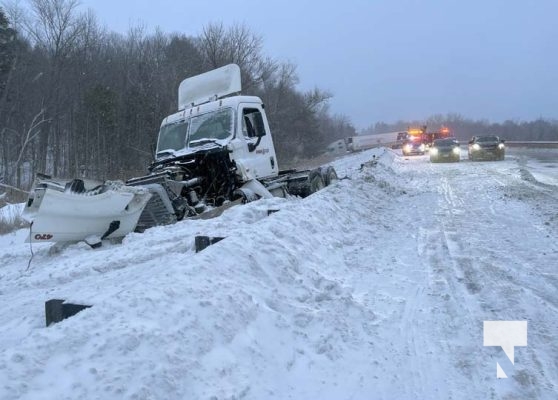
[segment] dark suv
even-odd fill
[[[413,155],[424,155],[426,151],[426,148],[424,144],[420,139],[414,138],[410,138],[405,141],[404,142],[402,148],[402,153],[404,156]]]
[[[468,158],[473,161],[480,160],[503,160],[505,156],[505,141],[494,135],[485,135],[481,136],[473,136],[468,143]]]
[[[454,138],[450,137],[450,138],[439,139],[435,139],[429,151],[430,157],[430,162],[459,162],[461,152],[459,142]]]

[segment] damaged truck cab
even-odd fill
[[[156,153],[156,162],[150,167],[151,172],[166,168],[175,161],[194,159],[200,155],[210,158],[209,154],[221,152],[226,160],[235,170],[236,177],[239,182],[245,182],[255,179],[263,179],[279,175],[278,165],[273,142],[262,103],[257,97],[245,96],[235,96],[193,107],[177,113],[166,118],[163,122],[159,135]]]
[[[169,218],[178,220],[189,217],[195,217],[211,209],[224,206],[231,202],[246,202],[265,197],[284,196],[288,193],[304,196],[314,192],[336,178],[335,171],[331,168],[322,171],[279,171],[273,139],[266,116],[264,104],[258,97],[241,95],[240,70],[237,65],[231,64],[185,80],[179,85],[178,112],[164,119],[158,137],[155,161],[149,168],[150,175],[129,180],[128,185],[139,185],[148,187],[153,195],[138,223],[138,230],[167,223]]]
[[[196,76],[184,80],[179,87],[178,107],[179,112],[168,117],[163,121],[157,144],[156,160],[160,160],[168,154],[169,147],[179,154],[184,153],[195,152],[205,145],[213,143],[226,148],[231,152],[230,158],[237,164],[240,181],[276,176],[278,172],[275,150],[263,104],[258,97],[241,95],[240,69],[237,65],[231,64],[221,68]],[[172,135],[176,129],[180,132],[176,140]]]

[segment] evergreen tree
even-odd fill
[[[4,98],[15,55],[15,31],[11,28],[8,20],[2,8],[0,6],[0,98]],[[2,104],[0,101],[0,108]]]

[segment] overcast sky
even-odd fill
[[[152,32],[157,26],[167,33],[177,32],[197,36],[209,22],[223,22],[226,26],[236,23],[243,23],[264,39],[264,53],[280,61],[289,61],[296,64],[302,90],[316,87],[330,91],[334,96],[330,103],[332,112],[347,115],[358,129],[380,121],[393,122],[399,119],[424,119],[434,114],[459,113],[466,117],[500,122],[507,119],[530,120],[540,117],[558,119],[558,0],[323,0],[285,0],[281,1],[243,0],[174,1],[170,0],[81,0],[82,7],[92,9],[102,24],[112,31],[126,33],[129,27],[143,24]]]

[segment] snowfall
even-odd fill
[[[557,399],[558,393],[558,150],[510,150],[503,162],[469,162],[464,149],[461,163],[431,164],[426,156],[403,157],[395,150],[375,149],[333,160],[341,180],[308,198],[268,199],[234,207],[212,220],[190,220],[129,235],[120,243],[106,242],[97,250],[81,242],[64,247],[44,243],[32,245],[33,257],[23,229],[0,237],[0,399],[383,399]],[[499,346],[483,346],[483,321],[527,321],[528,345],[515,347],[513,365]],[[45,301],[52,299],[93,306],[56,324],[45,327]],[[198,235],[226,238],[196,254],[193,238]],[[509,378],[496,378],[498,363]],[[1,209],[13,213],[14,206]]]

